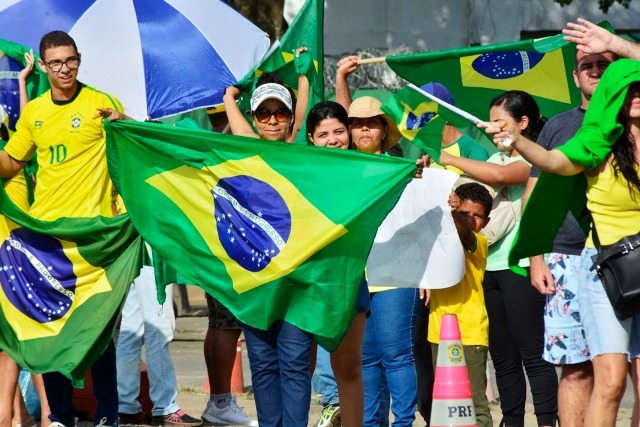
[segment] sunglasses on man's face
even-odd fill
[[[280,108],[274,111],[264,108],[254,111],[254,116],[258,122],[263,123],[268,123],[271,117],[274,116],[277,121],[281,123],[288,121],[290,117],[290,111],[285,108]]]

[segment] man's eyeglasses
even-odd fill
[[[50,62],[42,61],[54,72],[58,72],[62,69],[63,65],[66,65],[68,69],[72,70],[78,68],[80,64],[80,56],[69,57],[66,61],[56,60],[48,61]]]
[[[274,116],[277,122],[281,123],[285,122],[289,120],[291,114],[289,110],[285,108],[280,108],[274,111],[268,109],[265,108],[256,110],[253,114],[259,123],[268,123],[271,117]]]

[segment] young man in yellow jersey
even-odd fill
[[[52,31],[41,39],[39,66],[48,76],[51,90],[28,103],[21,115],[16,132],[0,155],[0,177],[13,177],[33,155],[37,153],[38,166],[34,202],[27,212],[40,220],[51,221],[64,217],[115,216],[126,211],[110,179],[106,158],[106,136],[102,124],[102,119],[114,120],[127,118],[119,101],[111,96],[78,81],[77,76],[81,58],[73,39],[63,31]],[[98,403],[94,424],[117,426],[119,404],[116,374],[115,347],[111,343],[92,367],[94,390]],[[71,381],[58,372],[43,375],[51,412],[52,427],[71,427],[75,424]],[[187,416],[179,409],[172,413],[154,417],[153,424],[187,426],[201,425],[201,421]]]
[[[438,345],[440,341],[440,328],[443,314],[457,314],[464,353],[470,380],[477,422],[480,427],[488,427],[493,425],[486,392],[487,379],[486,372],[488,349],[488,317],[485,305],[482,285],[488,254],[488,245],[487,238],[478,232],[488,223],[493,201],[487,189],[477,183],[466,183],[456,188],[449,198],[449,202],[456,227],[465,251],[465,274],[461,282],[450,288],[431,290],[425,302],[429,307],[428,341],[432,344],[432,352],[434,356],[438,354]]]
[[[99,215],[116,216],[123,205],[117,203],[114,188],[107,170],[105,137],[101,117],[122,118],[122,106],[115,98],[78,82],[77,75],[81,60],[74,41],[65,32],[55,31],[47,34],[41,40],[39,65],[48,77],[52,89],[27,104],[17,125],[17,130],[0,154],[0,176],[7,178],[15,176],[32,156],[37,152],[38,168],[34,202],[28,210],[31,215],[41,220],[52,221],[62,217],[91,217]],[[96,424],[105,416],[107,425],[118,425],[118,401],[115,362],[115,349],[112,343],[93,366],[94,390],[99,402]],[[52,426],[58,427],[75,425],[71,381],[59,372],[43,374],[50,405]]]

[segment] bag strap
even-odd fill
[[[595,222],[592,217],[592,235],[593,241],[599,253],[603,252],[602,251],[602,247],[600,242],[599,239],[595,223]]]
[[[640,233],[622,239],[615,244],[605,249],[601,246],[596,229],[595,222],[592,222],[593,225],[592,230],[592,237],[598,251],[598,255],[592,257],[594,263],[590,270],[599,269],[602,264],[608,259],[612,257],[626,254],[636,249],[640,248]],[[635,238],[639,239],[635,241],[627,241]]]

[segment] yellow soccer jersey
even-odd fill
[[[63,217],[74,217],[113,216],[116,196],[107,168],[105,135],[101,118],[92,119],[97,112],[96,108],[112,108],[123,112],[122,107],[118,100],[91,87],[79,83],[79,90],[70,101],[53,101],[50,90],[27,104],[17,125],[17,130],[8,143],[5,149],[10,156],[19,161],[28,160],[37,151],[38,171],[33,203],[29,211],[32,216],[44,220],[53,220]]]
[[[428,341],[439,345],[441,321],[444,314],[456,314],[461,332],[461,337],[463,345],[479,345],[488,346],[488,317],[486,309],[482,284],[484,276],[488,252],[487,237],[476,234],[477,247],[473,253],[465,253],[465,262],[466,272],[461,282],[450,288],[432,290],[429,311]]]

